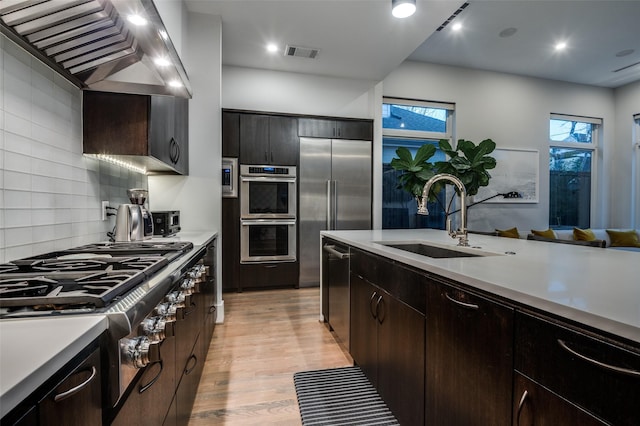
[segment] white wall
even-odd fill
[[[149,198],[151,210],[181,210],[181,228],[186,231],[221,231],[221,109],[220,105],[222,24],[219,16],[192,13],[188,13],[182,58],[193,89],[193,97],[189,102],[189,176],[173,176],[167,175],[149,176]],[[224,316],[221,293],[221,285],[218,289],[218,320],[223,322]],[[221,239],[225,237],[219,233],[218,248],[218,264],[221,265]],[[217,268],[217,281],[221,283],[221,268]]]
[[[599,154],[603,172],[598,176],[600,184],[597,214],[592,220],[592,227],[610,226],[611,174],[616,165],[612,161],[615,150],[616,106],[613,89],[608,89],[518,76],[507,74],[407,61],[387,76],[383,83],[384,96],[451,102],[455,103],[455,139],[463,138],[478,142],[486,138],[492,138],[499,147],[536,149],[540,152],[539,161],[540,174],[539,189],[539,204],[485,204],[474,206],[469,212],[469,228],[479,230],[516,227],[526,233],[531,229],[546,229],[548,225],[548,172],[548,134],[550,112],[603,118],[604,135]]]
[[[637,82],[615,89],[616,103],[616,141],[612,157],[612,161],[615,166],[612,170],[611,203],[611,224],[615,227],[640,227],[640,164],[633,164],[638,161],[640,147],[634,148],[634,142],[638,141],[638,136],[634,134],[634,127],[633,114],[640,114],[640,82]]]

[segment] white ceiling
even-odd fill
[[[559,0],[474,0],[452,21],[463,23],[463,31],[453,32],[450,24],[438,33],[437,28],[464,3],[460,0],[417,0],[417,12],[412,17],[402,20],[391,17],[389,0],[185,0],[189,11],[220,15],[222,19],[222,36],[223,64],[237,66],[379,81],[406,59],[498,71],[607,87],[617,87],[640,79],[640,1],[636,0]],[[282,53],[286,44],[321,49],[316,59],[285,57]],[[564,52],[554,52],[553,45],[562,38],[569,45]],[[264,47],[270,42],[278,44],[281,50],[278,54],[269,54]],[[504,38],[499,36],[500,31],[511,27],[518,29],[514,35]],[[627,56],[617,57],[616,53],[631,49],[635,50]]]

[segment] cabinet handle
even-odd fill
[[[456,304],[465,308],[477,310],[478,308],[479,310],[479,306],[475,304],[466,303],[452,298],[448,293],[445,293],[445,297],[450,301]]]
[[[144,385],[141,384],[138,391],[140,395],[141,394],[143,393],[156,383],[157,381],[160,377],[163,371],[163,364],[162,359],[155,364],[159,364],[160,368],[158,372],[151,381]]]
[[[573,349],[568,346],[565,341],[561,339],[556,339],[561,348],[573,355],[587,362],[597,366],[604,369],[622,374],[640,378],[640,371],[611,365],[602,362],[588,357],[584,355],[579,353]]]
[[[194,362],[192,367],[190,368],[186,367],[184,373],[186,375],[190,374],[193,371],[197,364],[197,358],[195,354],[192,354],[189,359],[189,361],[193,360]]]
[[[349,258],[349,253],[347,252],[348,253],[341,252],[337,250],[335,245],[324,245],[323,247],[324,251],[325,251],[335,256],[340,260]]]
[[[369,303],[370,312],[373,318],[376,318],[376,311],[374,311],[373,306],[373,302],[376,296],[377,296],[377,292],[375,290],[371,295]]]
[[[175,165],[178,161],[180,156],[180,149],[179,145],[173,137],[172,137],[170,141],[170,159]]]
[[[268,161],[268,152],[266,151],[264,151],[264,160],[267,161]]]
[[[528,392],[526,389],[523,393],[518,405],[516,420],[516,425],[520,425],[520,419],[523,407],[528,396]]]
[[[95,378],[97,371],[95,366],[91,366],[91,373],[89,378],[82,383],[66,391],[56,395],[53,397],[54,402],[59,402],[77,393],[89,385],[90,382]]]
[[[376,312],[378,323],[381,324],[384,322],[385,316],[384,304],[384,300],[382,295],[380,295],[377,300],[376,305]],[[379,308],[382,307],[382,309]]]

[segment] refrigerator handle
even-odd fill
[[[333,199],[334,197],[333,204],[333,230],[337,230],[337,216],[338,208],[337,204],[338,200],[338,195],[337,193],[338,189],[337,184],[337,180],[334,180],[333,183],[334,188],[333,189]]]
[[[326,193],[326,228],[327,230],[331,230],[331,180],[327,180]]]

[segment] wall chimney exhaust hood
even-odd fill
[[[186,73],[152,0],[0,0],[0,28],[5,35],[81,89],[127,93],[166,95],[191,98],[192,90]]]

